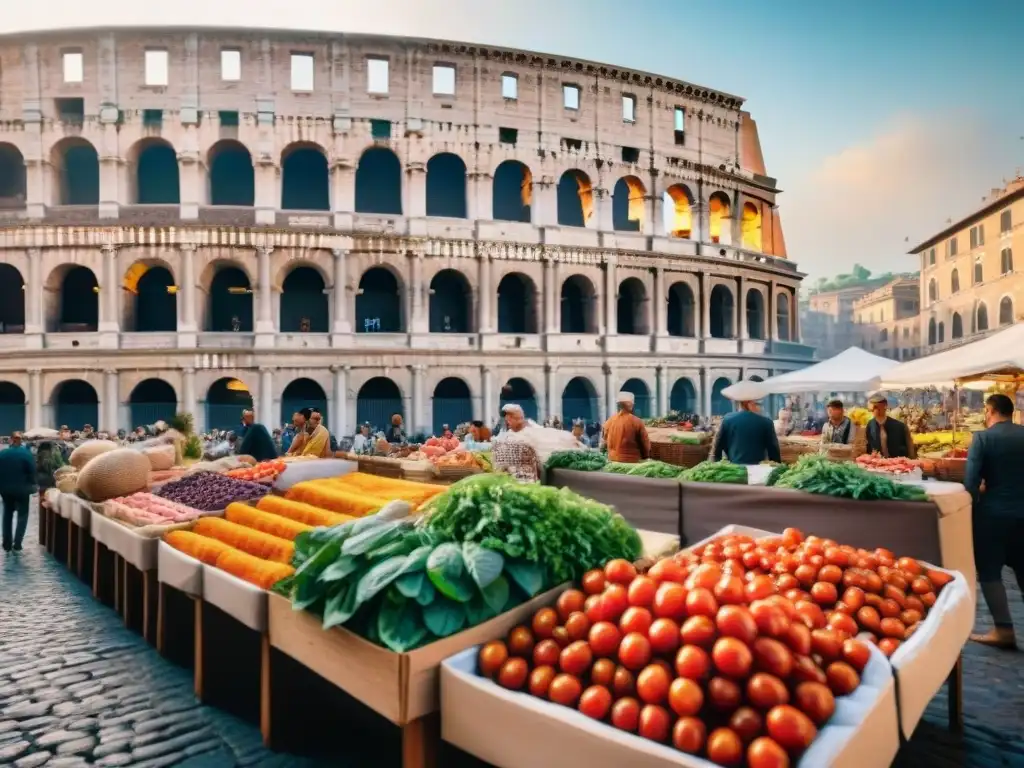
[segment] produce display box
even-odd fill
[[[666,534],[679,535],[681,528],[681,483],[677,480],[636,477],[597,471],[592,472],[563,469],[553,469],[546,473],[546,484],[557,488],[566,487],[583,496],[614,507],[634,528]]]
[[[71,494],[62,494],[60,502],[62,507],[62,512],[66,512],[69,523],[68,534],[68,567],[75,572],[78,578],[82,579],[89,571],[92,549],[91,520],[93,510],[90,503]]]
[[[429,764],[429,755],[436,753],[437,734],[429,718],[440,709],[439,668],[444,659],[507,632],[530,617],[539,607],[552,603],[568,585],[562,585],[484,623],[412,651],[399,654],[377,645],[340,626],[324,631],[320,616],[303,611],[295,611],[288,599],[272,593],[269,597],[269,637],[271,646],[289,656],[336,687],[344,691],[402,729],[404,764],[407,768]]]

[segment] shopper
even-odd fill
[[[1011,423],[1015,404],[1004,394],[993,394],[987,398],[985,405],[986,430],[975,433],[969,449],[964,486],[972,494],[975,562],[982,593],[994,622],[994,628],[987,633],[971,635],[971,639],[984,645],[1008,649],[1016,649],[1016,639],[1006,591],[1002,578],[1003,566],[1010,566],[1014,571],[1019,588],[1024,589],[1024,555],[1021,550],[1024,532],[1024,426]]]
[[[20,552],[28,523],[30,498],[36,491],[36,463],[31,453],[22,443],[22,434],[16,431],[12,436],[10,447],[0,451],[0,500],[3,506],[0,537],[0,545],[5,552]]]
[[[868,453],[876,453],[887,458],[916,458],[916,450],[909,427],[904,423],[888,416],[888,399],[881,395],[875,395],[868,402],[874,416],[868,423],[866,430],[866,445]]]
[[[608,450],[608,457],[610,461],[636,463],[650,457],[651,443],[643,421],[633,413],[635,396],[632,392],[622,391],[617,394],[618,412],[606,421],[604,428],[604,440]]]
[[[773,421],[768,417],[759,413],[756,400],[743,400],[738,403],[739,410],[724,417],[718,430],[713,450],[713,461],[720,461],[725,455],[731,463],[751,465],[759,464],[765,460],[781,462],[780,446]]]

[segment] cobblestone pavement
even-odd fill
[[[160,658],[141,638],[126,629],[117,614],[93,601],[90,591],[37,546],[33,516],[23,554],[0,554],[0,764],[22,768],[76,766],[183,766],[187,768],[228,768],[232,766],[311,766],[311,762],[265,750],[257,729],[220,711],[197,703],[192,693],[192,674]],[[1024,653],[1000,652],[969,644],[965,651],[964,678],[965,733],[959,737],[946,728],[947,702],[945,688],[936,696],[910,742],[899,752],[896,768],[966,768],[996,766],[1024,766]],[[1012,608],[1024,644],[1024,599],[1007,571]],[[982,603],[977,627],[986,629],[991,623]]]

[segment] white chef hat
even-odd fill
[[[635,397],[634,393],[627,391],[621,391],[617,394],[616,401],[618,403],[624,403],[633,404],[635,401]]]

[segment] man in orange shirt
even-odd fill
[[[636,463],[650,457],[651,445],[643,421],[633,414],[634,397],[632,393],[623,391],[617,395],[618,412],[607,420],[604,426],[604,440],[608,450],[609,460],[619,462]]]

